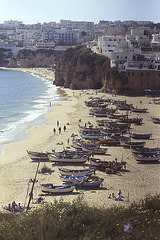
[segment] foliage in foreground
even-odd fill
[[[160,235],[160,195],[155,196],[147,196],[145,199],[126,208],[119,207],[107,208],[103,208],[99,209],[95,207],[90,207],[80,198],[70,203],[65,202],[62,200],[58,202],[56,201],[52,204],[48,204],[35,210],[18,215],[0,213],[0,239],[3,240],[52,240],[60,239],[71,240],[73,239],[78,240],[102,239],[104,240],[121,239],[125,240],[130,239],[136,240],[143,239],[149,240],[150,239],[159,239]]]

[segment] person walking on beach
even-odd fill
[[[61,132],[61,127],[59,127],[59,135]]]
[[[59,125],[59,121],[57,121],[57,128]]]
[[[56,129],[54,127],[53,131],[55,135],[56,132]]]
[[[64,133],[66,129],[66,128],[65,124],[64,127]]]

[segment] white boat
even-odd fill
[[[50,161],[54,162],[65,163],[84,163],[88,160],[88,156],[80,155],[68,155],[70,156],[66,155],[68,156],[62,155],[56,155],[53,153],[54,154],[49,154],[48,156]]]
[[[74,188],[75,190],[75,185],[65,185],[55,186],[52,184],[42,184],[41,187],[41,191],[45,193],[56,194],[63,194],[73,192]]]

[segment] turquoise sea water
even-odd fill
[[[36,125],[44,123],[45,119],[44,114],[50,110],[50,101],[53,106],[61,97],[57,91],[57,87],[53,85],[51,81],[34,76],[30,74],[19,71],[0,70],[0,155],[1,155],[5,144],[8,143],[21,140],[25,138],[25,130],[32,125]]]

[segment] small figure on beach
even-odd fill
[[[53,131],[55,135],[56,132],[56,129],[54,127]]]
[[[15,209],[15,208],[17,205],[14,200],[12,203],[12,209],[16,210]]]
[[[111,199],[111,194],[109,194],[108,198]]]
[[[65,124],[64,127],[64,133],[66,129],[66,128]]]
[[[70,141],[69,139],[69,137],[67,141],[68,142],[68,146]]]
[[[114,199],[117,201],[122,201],[122,196],[123,198],[122,193],[122,192],[123,191],[119,190],[117,198]]]
[[[9,202],[8,206],[8,210],[11,210],[11,204]]]
[[[59,121],[57,121],[57,128],[59,125]]]
[[[116,198],[113,192],[112,194],[112,199],[115,199]]]
[[[61,127],[59,127],[59,130],[58,128],[59,131],[59,135],[61,132]]]
[[[49,105],[51,108],[51,101],[49,101]]]

